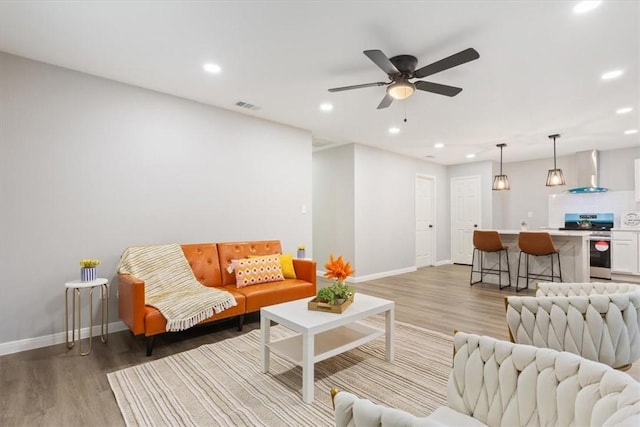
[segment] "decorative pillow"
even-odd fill
[[[297,279],[293,263],[293,258],[292,254],[280,254],[280,260],[283,273],[285,279]]]
[[[234,268],[237,288],[262,283],[284,280],[282,269],[280,261],[280,255],[273,255],[263,256],[232,260],[232,264]]]

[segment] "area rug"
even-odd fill
[[[446,385],[452,362],[452,337],[396,321],[395,326],[395,361],[386,362],[384,336],[356,349],[315,364],[315,398],[313,404],[304,404],[301,393],[302,383],[300,368],[272,353],[269,374],[261,373],[259,348],[260,330],[254,330],[243,335],[108,374],[108,379],[126,424],[133,426],[334,426],[330,389],[335,387],[382,404],[408,411],[418,416],[427,415],[439,406],[446,404]],[[272,340],[294,334],[281,326],[271,327]],[[383,316],[375,316],[366,322],[383,329]]]

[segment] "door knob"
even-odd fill
[[[428,227],[430,228],[433,228],[433,225],[431,224],[430,223]]]

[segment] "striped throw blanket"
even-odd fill
[[[213,315],[237,304],[234,297],[228,292],[213,288],[204,286],[197,281],[187,261],[181,248],[178,244],[135,247],[131,247],[125,250],[121,258],[118,268],[118,274],[129,274],[145,282],[145,303],[158,309],[167,320],[167,331],[180,331],[191,327]]]

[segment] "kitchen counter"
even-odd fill
[[[555,246],[559,250],[563,282],[575,282],[579,283],[590,282],[589,254],[589,242],[590,230],[525,230],[533,232],[549,233]],[[503,244],[508,250],[512,287],[516,287],[516,282],[520,250],[518,244],[518,238],[521,230],[494,230],[499,232]],[[530,273],[537,273],[550,274],[550,256],[538,257],[530,256]],[[497,262],[497,254],[485,254],[484,258],[486,267]],[[498,275],[485,275],[483,281],[489,283],[498,283]],[[537,281],[550,281],[548,280],[531,279],[528,288],[535,289]],[[521,275],[525,275],[525,258],[523,254],[521,265]],[[557,268],[557,259],[554,254],[554,272]],[[520,279],[520,287],[524,286],[525,279]],[[504,285],[506,277],[502,277]],[[475,257],[477,263],[479,257]]]
[[[533,230],[496,230],[502,235],[518,235],[521,231],[534,232],[544,232],[548,233],[552,236],[588,236],[595,230],[586,229],[588,230],[569,230],[547,229],[535,229]]]

